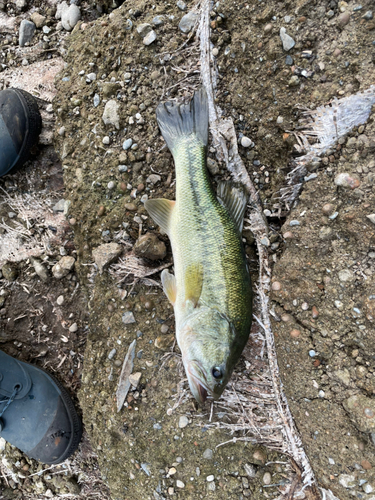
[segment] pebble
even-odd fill
[[[265,25],[263,29],[265,33],[268,33],[272,31],[272,25],[273,24],[269,23]]]
[[[203,457],[204,459],[211,460],[213,457],[213,453],[212,449],[207,448],[203,453]]]
[[[216,57],[218,56],[219,52],[218,48],[215,48],[212,50],[212,54],[215,58]]]
[[[113,189],[115,188],[116,184],[114,181],[110,181],[107,185],[108,189],[112,190]]]
[[[339,271],[338,276],[340,281],[343,282],[348,282],[353,280],[354,279],[354,275],[353,272],[348,269],[344,269],[344,270]]]
[[[146,182],[148,184],[152,184],[154,185],[161,181],[161,176],[156,174],[151,174],[147,177]]]
[[[271,484],[271,480],[272,478],[270,472],[266,472],[263,476],[263,484],[267,485]]]
[[[288,85],[291,86],[295,86],[299,85],[300,81],[299,77],[297,75],[293,75],[288,82]]]
[[[334,180],[335,185],[340,186],[346,188],[354,189],[358,187],[360,184],[360,182],[357,175],[355,174],[343,173],[337,174]]]
[[[34,12],[30,17],[31,21],[35,23],[36,28],[42,28],[42,27],[46,20],[46,17],[37,12]]]
[[[180,480],[176,480],[176,485],[178,488],[183,489],[185,486],[185,484]]]
[[[186,4],[183,0],[178,0],[176,4],[178,8],[182,11],[185,11],[187,9],[187,5]]]
[[[215,491],[216,490],[216,486],[214,482],[209,482],[207,486],[207,489],[211,491]]]
[[[109,358],[107,359],[112,360],[116,354],[117,350],[114,348],[109,352],[108,357]]]
[[[143,44],[147,46],[154,42],[155,41],[157,37],[156,32],[152,30],[143,38]]]
[[[61,296],[57,297],[56,302],[60,307],[64,302],[64,297],[63,295],[59,295]]]
[[[373,11],[370,10],[366,12],[362,17],[363,19],[368,20],[372,20],[373,18]]]
[[[299,337],[301,333],[300,330],[296,329],[292,329],[294,330],[291,330],[290,335],[291,337],[295,338]]]
[[[280,37],[283,45],[283,49],[286,51],[288,51],[292,49],[294,47],[295,43],[295,42],[291,36],[286,33],[286,29],[283,27],[281,27],[280,30]]]
[[[62,25],[65,30],[70,31],[73,29],[80,19],[81,18],[81,14],[80,10],[78,6],[72,3],[69,7],[64,9],[61,14],[61,21]]]
[[[75,263],[75,259],[73,257],[69,256],[63,256],[58,263],[53,266],[52,271],[53,275],[56,279],[60,279],[68,275],[69,273],[73,268]]]
[[[166,324],[163,324],[160,329],[161,333],[166,334],[168,332],[169,328],[170,327]]]
[[[366,216],[374,225],[375,223],[375,214],[370,214]]]
[[[111,263],[119,257],[123,250],[123,248],[120,244],[111,242],[113,243],[108,243],[101,245],[97,247],[92,251],[92,255],[94,260],[98,267],[100,274],[102,274],[103,270]]]
[[[334,303],[335,307],[340,310],[343,310],[344,306],[342,302],[338,300],[335,300]]]
[[[285,60],[285,64],[289,66],[293,65],[294,61],[292,57],[289,55],[287,55]]]
[[[344,487],[349,489],[350,488],[354,488],[356,485],[356,480],[354,475],[345,474],[341,474],[338,479],[339,479],[339,483]]]
[[[365,483],[362,487],[363,491],[368,494],[373,492],[374,490],[374,489],[369,483]]]
[[[289,224],[291,227],[296,226],[300,226],[300,222],[297,220],[291,220]]]
[[[125,140],[122,146],[123,150],[129,150],[133,143],[133,140],[129,138]]]
[[[209,475],[208,477],[207,475],[207,479],[206,477],[207,482],[211,482],[214,481],[215,477],[214,479],[214,475]]]
[[[120,128],[120,120],[119,111],[120,107],[119,103],[115,100],[110,100],[106,103],[102,117],[103,122],[107,125],[111,125],[115,126],[118,131]]]
[[[69,332],[73,333],[77,332],[78,328],[78,327],[77,323],[73,323],[69,328]]]
[[[162,26],[164,23],[164,19],[165,19],[163,15],[157,15],[159,16],[155,16],[152,21],[152,24],[156,27]]]
[[[190,11],[190,12],[183,16],[179,24],[179,29],[184,33],[188,33],[192,30],[196,23],[199,17],[199,13],[192,11]]]
[[[350,13],[346,11],[338,16],[337,22],[338,26],[342,28],[346,26],[349,23],[350,19]]]
[[[86,75],[86,79],[90,82],[91,82],[95,81],[97,77],[96,73],[92,73],[94,72],[90,73]]]
[[[165,258],[166,254],[166,246],[164,242],[160,240],[155,234],[151,233],[146,233],[138,238],[134,246],[134,251],[137,256],[147,258],[151,260],[160,260]]]
[[[122,322],[125,324],[131,324],[136,322],[135,318],[132,312],[130,311],[126,311],[128,312],[123,313],[122,318]]]
[[[281,290],[282,287],[280,282],[276,281],[274,283],[273,281],[271,288],[273,289],[271,290],[277,291]]]
[[[24,19],[21,22],[19,30],[19,44],[22,48],[26,43],[31,42],[31,41],[34,35],[36,28],[35,24],[32,22]]]
[[[106,145],[109,145],[110,144],[110,140],[109,136],[104,136],[102,140],[102,143]]]
[[[150,24],[146,23],[141,23],[143,24],[138,25],[136,29],[137,33],[143,38],[147,35],[152,31],[152,27]]]
[[[247,148],[248,147],[252,146],[253,144],[253,143],[250,138],[249,138],[245,136],[244,135],[241,139],[241,144],[242,146]]]
[[[348,413],[350,418],[358,429],[360,431],[369,434],[374,432],[375,428],[375,401],[371,398],[368,397],[361,394],[357,394],[350,397],[343,402],[343,406]]]
[[[179,424],[178,425],[180,429],[184,428],[188,425],[189,421],[187,417],[185,416],[180,416],[179,420]]]
[[[310,357],[315,357],[317,355],[316,351],[312,349],[313,350],[309,350],[309,353],[308,353]]]
[[[334,209],[334,205],[328,203],[322,206],[322,212],[327,215],[331,214],[332,213]]]

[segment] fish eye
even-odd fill
[[[219,379],[223,378],[223,373],[221,368],[219,367],[213,367],[212,370],[212,374],[215,379]]]

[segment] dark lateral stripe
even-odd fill
[[[18,155],[14,144],[10,134],[7,127],[4,122],[0,115],[0,176],[4,175],[9,172],[17,159]]]

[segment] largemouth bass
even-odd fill
[[[217,196],[213,189],[206,166],[206,153],[208,141],[208,105],[206,93],[202,88],[187,105],[169,102],[159,105],[156,111],[158,124],[167,145],[173,155],[176,171],[176,201],[161,199],[147,200],[145,206],[151,217],[170,238],[174,261],[174,276],[164,269],[161,276],[164,291],[174,308],[176,325],[176,335],[191,390],[198,402],[203,403],[208,394],[215,399],[219,398],[225,387],[249,337],[252,317],[252,291],[250,277],[241,238],[243,219],[248,197],[243,190],[230,183],[219,183]]]

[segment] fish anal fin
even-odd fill
[[[161,274],[161,279],[163,287],[164,292],[168,298],[171,304],[174,305],[176,300],[177,291],[176,286],[176,280],[174,275],[169,273],[168,270],[164,269]]]
[[[189,265],[185,273],[185,301],[188,302],[189,301],[196,307],[198,303],[199,299],[201,295],[203,284],[203,267],[201,263],[198,263]]]
[[[219,182],[218,186],[217,195],[219,200],[222,204],[228,211],[236,226],[239,232],[242,233],[243,221],[247,203],[248,199],[248,196],[245,189],[233,183],[229,182]]]
[[[156,224],[158,224],[165,233],[169,234],[170,226],[170,219],[175,203],[175,201],[160,198],[156,199],[147,200],[144,205],[147,211],[152,218]]]

